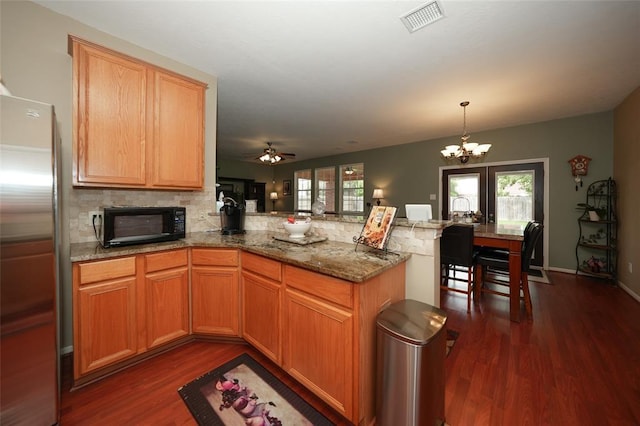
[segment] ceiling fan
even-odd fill
[[[272,142],[267,142],[268,148],[265,148],[262,155],[256,159],[258,159],[263,162],[271,165],[279,162],[286,159],[286,157],[295,157],[295,154],[291,153],[285,153],[277,152],[275,148],[272,147]]]

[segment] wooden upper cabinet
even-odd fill
[[[204,172],[204,100],[205,84],[69,35],[69,52],[73,57],[73,186],[161,189],[202,189]]]
[[[153,186],[182,188],[189,187],[199,188],[203,187],[204,117],[204,91],[201,85],[161,72],[154,72],[154,122],[153,165]]]
[[[74,184],[80,185],[113,184],[135,186],[144,186],[146,179],[146,128],[147,71],[144,65],[88,45],[73,43],[74,66],[73,79],[75,120],[73,129],[74,165]]]

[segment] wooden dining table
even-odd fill
[[[510,320],[516,322],[520,322],[521,315],[520,308],[521,255],[522,247],[522,242],[524,238],[522,229],[518,227],[511,227],[497,223],[491,224],[474,224],[474,245],[494,248],[507,249],[509,252],[509,278]]]

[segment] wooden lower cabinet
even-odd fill
[[[236,337],[240,337],[240,284],[238,268],[238,250],[232,249],[216,249],[194,248],[192,252],[191,284],[192,298],[192,332],[195,334]]]
[[[187,249],[183,249],[145,255],[145,286],[144,297],[145,301],[146,335],[147,349],[154,348],[181,337],[189,335],[189,295],[188,258]]]
[[[285,264],[283,282],[285,289],[284,304],[282,317],[283,331],[283,369],[295,378],[356,425],[369,425],[375,422],[376,316],[388,304],[404,299],[405,289],[405,264],[402,263],[362,283],[354,283]]]
[[[73,278],[74,365],[74,379],[78,384],[88,377],[99,377],[102,371],[107,372],[116,366],[147,351],[164,345],[189,334],[189,308],[188,249],[180,249],[150,254],[76,263],[72,264]]]
[[[281,314],[282,285],[280,280],[281,274],[281,263],[276,261],[252,254],[243,252],[242,257],[242,330],[242,337],[276,363],[281,364],[282,355],[281,346],[282,335]]]
[[[354,323],[353,312],[333,305],[321,299],[288,288],[285,293],[285,306],[284,369],[291,375],[343,414],[349,417],[353,411],[353,382],[352,377],[353,367]]]
[[[74,377],[77,378],[93,371],[131,357],[137,353],[137,342],[138,324],[136,314],[136,261],[135,256],[72,265],[74,296],[73,300],[74,318]]]
[[[297,267],[258,255],[234,249],[192,248],[189,263],[189,248],[73,264],[74,350],[74,380],[86,381],[147,355],[146,351],[156,351],[192,333],[222,337],[242,337],[354,424],[367,425],[375,423],[376,315],[389,304],[405,298],[405,264],[401,263],[364,282],[355,283]],[[189,295],[189,271],[191,275],[191,295]],[[191,322],[189,322],[189,303],[191,299]]]

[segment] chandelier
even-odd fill
[[[463,108],[464,113],[463,124],[463,133],[461,137],[461,145],[447,145],[444,150],[441,150],[441,153],[445,159],[458,159],[463,164],[467,163],[470,158],[478,158],[483,156],[488,152],[491,147],[491,144],[481,144],[470,142],[468,142],[470,136],[466,131],[466,108],[469,104],[469,101],[465,101],[460,103]]]

